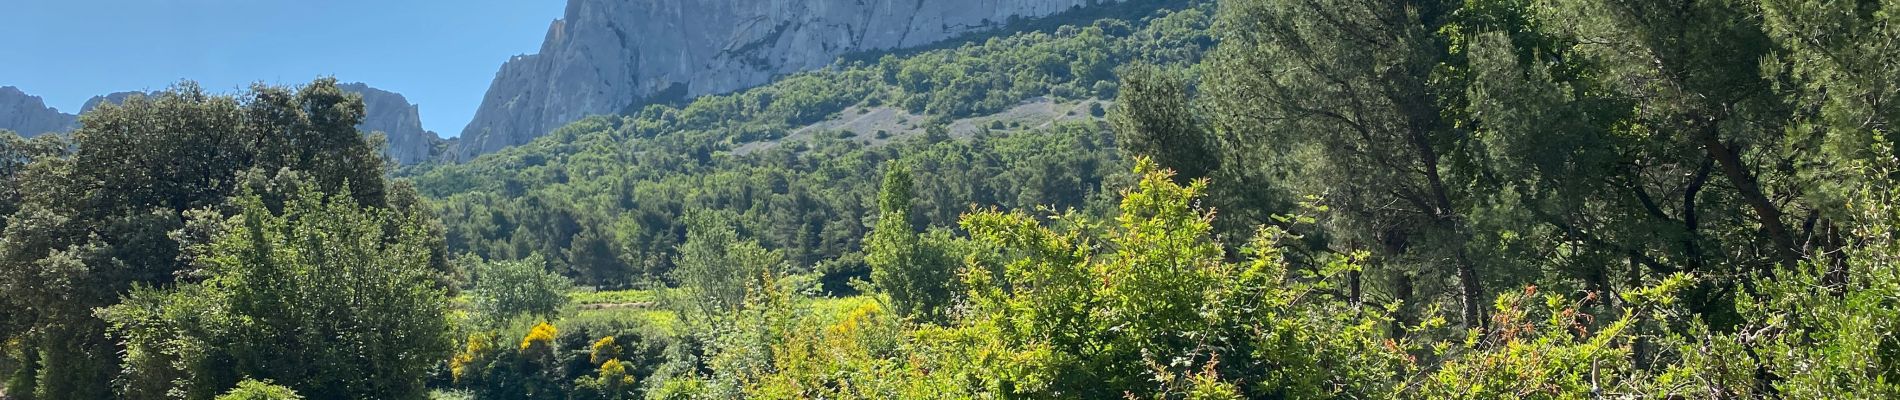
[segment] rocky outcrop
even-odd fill
[[[358,129],[365,133],[382,132],[386,136],[385,155],[400,164],[410,165],[430,160],[436,156],[436,149],[443,140],[434,132],[422,129],[418,106],[410,103],[403,95],[370,87],[361,83],[339,84],[340,89],[361,95],[365,104],[366,115]]]
[[[592,114],[617,113],[656,98],[690,97],[729,92],[763,84],[779,75],[829,66],[840,56],[857,52],[913,48],[1004,26],[1012,19],[1042,17],[1111,0],[570,0],[564,18],[553,23],[538,54],[514,57],[501,67],[476,115],[462,133],[456,156],[463,159],[526,142],[564,124]]]
[[[341,90],[362,95],[365,106],[365,116],[363,122],[356,127],[365,134],[384,132],[386,139],[385,155],[400,164],[410,165],[434,159],[443,141],[436,133],[424,130],[421,125],[418,106],[410,103],[403,95],[374,88],[362,83],[338,84]],[[83,105],[81,113],[88,112],[104,104],[122,104],[131,96],[148,96],[152,93],[134,91],[113,93],[108,95],[93,97]]]
[[[108,104],[118,105],[123,104],[128,99],[133,96],[150,97],[158,92],[148,92],[128,91],[126,92],[117,92],[102,96],[95,96],[89,99],[81,108],[80,114],[83,115],[103,105]]]
[[[69,131],[75,127],[77,122],[76,116],[64,113],[52,107],[48,107],[40,97],[28,95],[14,86],[0,87],[0,129],[14,132],[24,136],[35,136],[43,134]]]

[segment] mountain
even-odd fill
[[[363,96],[366,112],[364,120],[357,128],[366,133],[381,132],[386,135],[386,155],[401,165],[411,165],[432,159],[436,154],[435,150],[442,139],[434,132],[424,130],[421,125],[418,106],[409,102],[403,95],[374,88],[362,83],[339,84],[341,89]]]
[[[124,91],[126,92],[117,92],[101,96],[95,96],[89,99],[80,109],[80,114],[83,115],[91,111],[104,104],[122,104],[131,97],[136,96],[146,97],[156,94],[157,92]]]
[[[777,76],[825,67],[844,55],[863,52],[914,48],[1005,26],[1015,19],[1042,17],[1118,0],[971,0],[949,1],[888,0],[703,0],[657,1],[570,0],[564,18],[553,23],[538,54],[518,56],[502,65],[475,116],[460,135],[462,139],[452,155],[464,160],[509,146],[521,144],[588,115],[617,113],[647,103],[725,93],[765,84]]]
[[[374,88],[362,83],[347,83],[337,85],[342,90],[362,95],[365,106],[365,119],[356,127],[364,133],[383,132],[387,138],[385,155],[402,165],[411,165],[433,159],[438,155],[436,150],[443,141],[435,132],[424,130],[421,125],[418,106],[411,103],[401,94]],[[147,96],[153,94],[147,92],[127,91],[92,97],[81,107],[81,115],[105,104],[121,104],[132,96]]]
[[[51,132],[62,132],[70,130],[76,126],[76,116],[64,113],[53,107],[48,107],[40,97],[29,95],[12,86],[0,87],[0,130],[12,131],[25,136],[35,136]]]

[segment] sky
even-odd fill
[[[536,53],[551,21],[560,18],[566,2],[561,0],[0,0],[0,86],[15,86],[65,112],[74,114],[88,98],[113,92],[158,90],[188,78],[215,92],[233,92],[254,82],[294,85],[326,75],[402,94],[419,106],[424,128],[448,137],[458,135],[475,112],[500,65],[513,55]]]

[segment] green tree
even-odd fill
[[[951,301],[956,265],[938,242],[926,240],[915,228],[918,218],[913,206],[913,179],[907,167],[898,165],[889,168],[885,175],[878,203],[880,216],[870,235],[865,241],[865,261],[871,268],[872,281],[887,296],[898,315],[933,322],[943,317]]]
[[[687,216],[687,238],[678,250],[673,277],[678,283],[677,298],[680,307],[702,317],[722,316],[741,307],[749,293],[759,290],[764,275],[780,267],[784,259],[783,252],[766,249],[754,240],[742,240],[730,221],[730,217],[716,212],[703,211]]]
[[[1486,296],[1481,258],[1471,253],[1469,219],[1472,206],[1451,176],[1458,172],[1451,160],[1459,159],[1471,136],[1467,128],[1453,123],[1441,107],[1444,93],[1432,79],[1432,71],[1447,60],[1449,42],[1441,30],[1459,7],[1459,2],[1398,3],[1355,0],[1302,1],[1250,0],[1224,4],[1218,30],[1223,40],[1206,64],[1205,90],[1221,140],[1240,152],[1285,157],[1264,166],[1277,169],[1294,194],[1321,196],[1321,204],[1337,211],[1325,221],[1336,240],[1371,248],[1384,260],[1432,260],[1423,272],[1438,272],[1456,283],[1461,318],[1467,327],[1482,327]],[[1405,293],[1394,295],[1413,302]]]
[[[1698,152],[1713,164],[1715,177],[1732,189],[1731,194],[1744,209],[1741,214],[1759,227],[1759,234],[1731,237],[1749,260],[1741,262],[1753,272],[1770,273],[1776,264],[1786,267],[1803,261],[1801,233],[1791,221],[1815,206],[1806,201],[1781,201],[1777,199],[1801,199],[1807,193],[1769,165],[1792,155],[1783,151],[1809,145],[1786,135],[1791,109],[1785,98],[1777,94],[1777,78],[1762,70],[1762,63],[1773,57],[1774,45],[1758,17],[1759,4],[1722,2],[1593,0],[1564,3],[1562,9],[1574,36],[1606,39],[1614,45],[1595,54],[1606,73],[1635,79],[1617,80],[1614,89],[1638,101],[1641,111],[1632,120],[1667,145]],[[1816,224],[1828,225],[1826,215]],[[1635,82],[1651,78],[1655,84]]]
[[[565,251],[565,258],[581,281],[599,287],[621,287],[631,282],[634,270],[624,262],[616,245],[618,239],[605,227],[606,223],[597,222],[588,225],[572,237],[572,241]]]
[[[4,231],[7,218],[18,211],[23,196],[22,175],[26,168],[37,159],[44,157],[64,157],[67,147],[60,135],[44,135],[33,138],[23,138],[10,131],[0,130],[0,231]]]
[[[1117,135],[1117,142],[1121,149],[1133,155],[1152,158],[1159,164],[1177,171],[1176,178],[1184,182],[1208,177],[1222,166],[1215,139],[1204,130],[1205,125],[1197,119],[1197,114],[1189,105],[1189,87],[1184,78],[1166,69],[1152,65],[1138,64],[1122,68],[1121,73],[1120,93],[1113,113],[1107,116]]]
[[[285,170],[314,179],[324,192],[353,192],[353,203],[384,207],[384,164],[353,127],[363,113],[360,99],[337,90],[333,79],[320,79],[296,89],[258,85],[237,96],[212,95],[189,81],[152,96],[135,96],[121,105],[105,105],[86,114],[71,138],[71,149],[46,153],[12,173],[19,190],[0,245],[0,302],[21,313],[8,313],[8,335],[38,349],[28,352],[57,362],[36,362],[19,374],[36,377],[12,381],[7,393],[40,393],[42,398],[88,399],[112,396],[106,382],[119,367],[119,351],[105,335],[106,325],[89,310],[110,305],[137,285],[165,285],[202,279],[203,271],[187,262],[186,246],[170,233],[184,227],[188,211],[228,215],[227,200],[242,188]]]
[[[469,289],[476,310],[491,323],[504,323],[520,316],[531,316],[552,320],[568,302],[568,296],[572,283],[566,278],[546,267],[546,263],[540,256],[532,256],[526,259],[513,261],[490,261],[474,259],[468,270],[473,283]]]
[[[241,382],[229,392],[216,398],[216,400],[300,400],[304,398],[288,387],[271,384],[267,381],[246,380]]]
[[[270,379],[314,398],[424,398],[423,375],[448,354],[450,344],[443,289],[435,285],[436,270],[430,266],[428,230],[417,224],[391,224],[402,219],[390,210],[356,205],[349,194],[325,195],[315,191],[315,183],[291,185],[282,212],[272,212],[259,194],[247,194],[234,200],[237,216],[223,222],[213,242],[201,245],[195,263],[209,273],[209,280],[168,290],[136,290],[124,303],[97,312],[130,351],[119,383],[127,396],[143,396],[142,390],[177,385],[185,393],[204,393],[236,384],[238,376]]]

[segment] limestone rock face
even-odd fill
[[[77,119],[75,115],[63,113],[55,108],[46,106],[42,98],[29,95],[12,86],[0,87],[0,130],[7,130],[29,137],[43,134],[69,131],[76,127]]]
[[[427,131],[422,128],[418,106],[410,103],[403,95],[374,88],[362,83],[339,84],[340,89],[361,95],[365,105],[365,118],[357,128],[364,133],[382,132],[386,135],[385,154],[399,164],[410,165],[430,160],[435,156],[435,149],[442,140],[435,132]]]
[[[1085,6],[1123,0],[569,0],[564,18],[553,23],[538,54],[514,57],[501,67],[473,121],[463,131],[454,156],[462,159],[523,143],[587,115],[617,113],[657,98],[685,98],[736,91],[766,83],[775,76],[826,67],[840,56],[856,52],[913,48],[1004,26],[1013,18],[1043,17]]]

